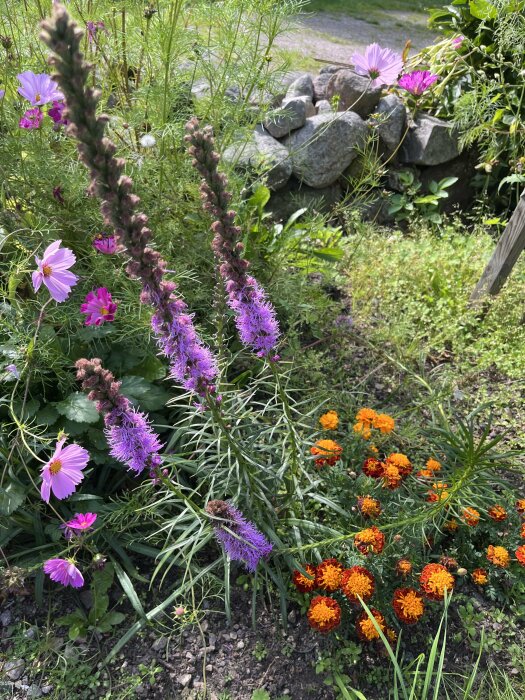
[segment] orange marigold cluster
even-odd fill
[[[525,499],[518,499],[516,503],[516,510],[521,514],[525,514]]]
[[[509,565],[510,561],[510,556],[508,551],[505,547],[501,546],[497,546],[489,545],[487,549],[487,559],[494,565],[500,568],[505,568]]]
[[[413,468],[411,463],[407,456],[401,453],[392,453],[385,459],[385,464],[395,466],[399,471],[402,477],[406,477],[411,473]]]
[[[495,505],[488,509],[488,514],[491,519],[497,522],[500,522],[506,520],[508,516],[507,512],[503,506],[499,505]]]
[[[371,429],[374,421],[377,417],[378,414],[373,410],[368,408],[362,408],[357,412],[355,419],[355,423],[353,427],[354,432],[360,434],[364,439],[368,440],[371,436]]]
[[[525,522],[521,524],[520,534],[521,538],[525,538]]]
[[[298,570],[294,570],[292,574],[292,581],[298,591],[304,593],[312,592],[315,588],[315,583],[316,567],[310,564],[304,566],[305,571],[309,574],[309,578]]]
[[[448,484],[441,482],[437,482],[432,485],[432,491],[428,491],[426,500],[429,502],[440,502],[448,499],[450,494],[448,490]]]
[[[336,430],[339,424],[339,416],[335,410],[329,410],[319,418],[319,422],[324,430]]]
[[[379,638],[380,636],[372,619],[368,615],[366,611],[364,611],[357,617],[356,624],[356,628],[359,638],[365,641],[369,642]],[[382,632],[386,632],[386,623],[384,615],[378,610],[372,607],[370,611]]]
[[[418,591],[413,588],[408,587],[406,588],[399,588],[395,590],[393,598],[393,607],[395,615],[402,623],[409,625],[417,623],[424,614],[424,601],[423,597]]]
[[[385,434],[389,434],[394,430],[395,426],[395,422],[393,418],[387,414],[382,413],[377,415],[373,422],[373,428],[380,430],[381,433]]]
[[[397,562],[396,567],[396,571],[401,577],[405,578],[413,571],[413,566],[411,562],[406,558],[402,558]]]
[[[477,568],[472,571],[471,576],[474,583],[481,586],[486,585],[488,581],[488,574],[486,569],[481,568]]]
[[[402,476],[399,470],[395,465],[391,464],[384,464],[382,475],[383,479],[383,486],[390,490],[395,490],[401,486],[402,480]]]
[[[361,469],[366,476],[373,478],[380,478],[383,474],[384,465],[380,460],[374,457],[366,458]]]
[[[359,511],[363,517],[368,518],[377,518],[381,513],[381,506],[380,501],[368,495],[367,496],[359,497],[357,503]]]
[[[454,587],[454,578],[444,565],[434,563],[426,565],[423,569],[420,576],[420,585],[426,596],[430,599],[439,601],[444,599],[445,592],[450,593]]]
[[[458,563],[457,559],[454,558],[447,555],[442,555],[440,561],[440,563],[444,566],[450,571],[456,570],[458,567]]]
[[[372,526],[357,533],[354,538],[354,544],[359,551],[366,556],[371,553],[378,554],[382,552],[385,544],[385,536],[376,526]]]
[[[520,565],[525,567],[525,545],[522,545],[517,548],[516,553],[516,557]]]
[[[480,514],[477,510],[472,507],[468,507],[463,510],[462,515],[464,520],[467,525],[472,527],[476,526],[479,522],[480,518]]]
[[[341,579],[341,591],[350,602],[355,604],[359,604],[359,597],[366,603],[372,596],[375,589],[375,582],[374,577],[371,572],[364,567],[358,566],[353,566],[343,572]]]
[[[337,442],[327,439],[317,441],[314,446],[311,447],[310,451],[312,455],[316,456],[315,463],[318,468],[325,466],[333,466],[342,456],[342,447]]]
[[[310,626],[322,633],[328,633],[339,625],[341,620],[341,609],[337,601],[329,597],[321,596],[316,596],[311,600],[307,616]]]
[[[335,558],[331,558],[322,561],[316,568],[315,577],[315,583],[316,587],[329,592],[333,592],[339,589],[342,575],[344,568],[342,564]]]
[[[459,529],[459,525],[457,520],[453,518],[444,523],[443,528],[444,526],[444,529],[451,533],[455,532]]]

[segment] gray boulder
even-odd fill
[[[356,114],[351,111],[341,114],[322,113],[308,119],[304,127],[290,135],[284,142],[289,151],[294,175],[302,182],[316,189],[326,187],[334,183],[351,163],[357,155],[357,149],[364,145],[367,132],[367,127],[363,120]]]
[[[406,110],[404,105],[400,98],[395,95],[391,94],[380,99],[376,111],[380,116],[377,122],[377,129],[380,141],[381,150],[385,155],[390,156],[396,151],[403,137],[406,126]]]
[[[306,96],[313,100],[314,92],[312,77],[308,73],[304,73],[293,81],[289,86],[286,95],[287,98],[302,96]]]
[[[421,114],[414,119],[414,124],[410,129],[402,144],[400,158],[402,162],[427,166],[438,165],[454,159],[459,155],[458,137],[451,123],[426,114]]]
[[[326,90],[329,82],[333,74],[327,73],[322,73],[315,77],[313,81],[314,101],[317,101],[326,99]]]
[[[299,97],[287,99],[285,104],[279,108],[274,110],[270,113],[265,121],[264,126],[271,136],[277,139],[287,135],[292,131],[301,127],[305,124],[307,116],[306,111],[306,101]]]
[[[316,189],[300,183],[293,176],[285,187],[278,192],[272,194],[268,204],[268,209],[275,220],[286,221],[297,211],[302,208],[307,208],[310,213],[329,213],[334,207],[343,197],[343,191],[341,186],[338,182],[326,188]]]
[[[333,109],[331,103],[327,100],[321,100],[316,103],[315,108],[316,106],[317,113],[324,113],[328,112],[332,113]]]
[[[225,162],[240,170],[252,170],[266,175],[268,187],[273,190],[277,190],[284,186],[291,176],[292,170],[292,165],[288,150],[261,127],[257,127],[250,138],[240,140],[230,146],[223,152],[222,157]]]
[[[330,64],[322,67],[319,72],[321,74],[333,74],[343,69],[343,67],[338,65]]]
[[[306,118],[315,115],[316,111],[312,101],[308,96],[298,96],[293,98],[286,97],[282,102],[282,106],[285,107],[288,105],[291,100],[298,100],[304,102],[305,108]]]
[[[326,89],[326,99],[331,100],[335,96],[339,97],[338,111],[352,110],[365,120],[374,110],[378,104],[382,90],[381,88],[371,88],[369,79],[363,76],[358,75],[350,70],[341,70],[332,75]]]

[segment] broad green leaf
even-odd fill
[[[59,416],[58,411],[50,404],[46,404],[36,415],[36,420],[38,424],[48,425],[46,426],[52,425],[56,421]]]
[[[153,355],[147,357],[138,365],[132,370],[132,375],[142,377],[149,381],[153,381],[163,379],[167,373],[166,365],[157,357]]]
[[[485,20],[489,19],[493,19],[497,17],[497,8],[488,0],[470,0],[470,5],[469,5],[471,14],[478,19]]]
[[[80,392],[75,392],[62,401],[54,404],[56,410],[70,420],[80,423],[95,423],[100,419],[94,403],[89,400],[86,395]]]
[[[11,482],[4,488],[0,487],[0,514],[5,515],[11,515],[24,501],[26,496],[23,486],[15,482]]]
[[[258,209],[263,209],[268,202],[271,194],[269,189],[264,186],[259,186],[249,199],[248,202],[249,206]]]
[[[313,251],[314,256],[327,261],[332,262],[336,262],[341,260],[344,256],[344,252],[341,248],[327,247],[326,248],[318,249]]]
[[[142,377],[134,376],[127,376],[123,378],[121,389],[121,393],[135,403],[139,404],[140,408],[150,411],[161,409],[172,396],[164,389],[153,384]]]

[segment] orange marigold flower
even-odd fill
[[[322,561],[316,568],[315,581],[316,587],[329,592],[333,592],[339,589],[342,575],[344,568],[342,564],[335,558],[331,558]]]
[[[379,452],[378,448],[374,445],[369,445],[368,448],[369,451],[374,454],[378,454]]]
[[[319,418],[319,422],[324,430],[336,430],[339,424],[339,418],[337,412],[334,410],[329,410]]]
[[[432,472],[440,471],[442,466],[440,462],[432,458],[426,461],[426,469]]]
[[[457,531],[459,527],[459,525],[456,519],[452,518],[444,523],[444,529],[451,533],[453,533]]]
[[[372,620],[368,615],[366,611],[363,611],[358,617],[356,621],[356,628],[358,636],[364,641],[372,641],[381,637]],[[386,630],[386,623],[384,615],[375,608],[370,608],[370,611],[379,626],[383,632]]]
[[[366,556],[371,553],[378,554],[382,552],[385,542],[385,536],[376,526],[372,526],[357,533],[354,539],[354,544],[359,551]]]
[[[310,626],[322,633],[328,633],[340,624],[341,616],[341,609],[337,601],[329,597],[321,596],[316,596],[311,600],[307,616]]]
[[[427,597],[433,600],[443,600],[446,591],[451,592],[454,587],[454,578],[448,570],[441,564],[432,563],[426,565],[423,569],[419,579],[421,587]]]
[[[358,422],[354,424],[353,429],[354,432],[361,435],[362,439],[369,440],[371,436],[371,430],[369,425],[363,422]]]
[[[395,422],[393,418],[386,414],[378,414],[373,421],[373,428],[380,430],[380,432],[384,434],[388,434],[393,431],[395,426]]]
[[[381,513],[381,506],[380,501],[368,495],[367,496],[359,497],[357,501],[359,512],[366,518],[377,518]]]
[[[522,545],[517,548],[516,553],[516,557],[518,561],[521,565],[525,567],[525,545]]]
[[[355,604],[359,604],[359,597],[366,603],[372,596],[375,589],[375,581],[371,572],[364,567],[358,566],[353,566],[343,572],[341,579],[341,591],[350,602]]]
[[[396,566],[396,570],[397,574],[405,578],[412,572],[413,566],[411,562],[406,558],[402,558],[397,562]]]
[[[384,467],[383,463],[379,460],[373,457],[365,459],[362,468],[363,473],[367,476],[374,478],[378,478],[382,476]]]
[[[466,507],[463,511],[462,515],[467,525],[472,527],[476,526],[479,522],[480,518],[480,513],[475,509],[471,507]]]
[[[312,455],[320,455],[315,459],[315,463],[318,468],[325,466],[333,466],[337,461],[341,459],[342,453],[342,447],[337,442],[327,439],[317,441],[314,446],[311,447],[310,451]]]
[[[383,480],[383,486],[390,490],[395,490],[401,486],[402,480],[402,476],[398,468],[392,464],[385,464],[382,472]]]
[[[450,571],[456,570],[458,567],[458,563],[457,559],[454,558],[447,555],[442,555],[440,561],[440,563],[444,566]]]
[[[369,427],[373,423],[377,416],[377,414],[373,409],[367,408],[361,408],[357,413],[355,417],[355,421],[364,423],[369,425]]]
[[[525,499],[518,499],[516,503],[516,508],[519,514],[525,514]]]
[[[488,514],[490,518],[497,522],[506,520],[508,516],[507,512],[503,506],[499,505],[494,505],[488,510]]]
[[[523,524],[522,522],[520,533],[521,538],[525,538],[525,521]]]
[[[386,464],[393,465],[397,467],[402,477],[406,477],[411,473],[413,468],[411,463],[407,456],[401,453],[391,453],[385,460]]]
[[[415,624],[420,620],[424,613],[424,601],[423,597],[418,591],[413,588],[408,587],[406,588],[399,588],[394,591],[393,602],[394,613],[401,622],[408,625]]]
[[[489,545],[487,549],[487,559],[494,565],[501,568],[506,568],[509,564],[510,560],[510,556],[508,551],[505,547],[501,546],[497,546]]]
[[[421,478],[430,479],[434,477],[434,472],[430,470],[426,469],[422,469],[417,472],[416,476]]]
[[[446,500],[449,496],[448,488],[448,484],[441,482],[437,482],[432,485],[433,491],[427,492],[427,496],[426,500],[429,502],[440,502]]]
[[[310,575],[310,578],[306,576],[298,570],[294,570],[292,574],[292,581],[298,591],[304,593],[312,592],[315,588],[315,583],[316,567],[308,563],[304,568],[306,572]]]
[[[482,568],[478,568],[473,570],[471,574],[472,579],[475,584],[482,586],[487,584],[488,580],[488,574],[486,570]]]

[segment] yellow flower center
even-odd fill
[[[40,93],[37,93],[35,96],[35,102],[37,102],[41,100],[41,96]]]
[[[45,277],[49,277],[51,275],[52,271],[52,269],[50,265],[44,265],[42,269],[43,274]]]
[[[104,316],[109,314],[109,310],[105,307],[102,307],[101,310],[101,315],[105,315]]]
[[[54,459],[49,465],[49,470],[52,475],[56,475],[60,471],[62,467],[62,462],[58,459]]]
[[[402,597],[400,597],[397,601],[403,612],[403,615],[408,618],[418,618],[422,616],[424,611],[424,606],[421,597],[414,591],[410,591]]]
[[[374,622],[369,618],[360,622],[360,627],[362,634],[367,638],[365,639],[371,640],[379,638],[379,633],[374,625]],[[376,620],[380,626],[381,628],[381,622]]]
[[[344,592],[348,593],[356,597],[360,597],[365,599],[371,595],[372,589],[370,578],[359,572],[354,572],[348,579],[344,586]]]
[[[324,624],[332,622],[336,617],[336,611],[328,606],[323,602],[316,604],[311,610],[310,615],[311,619],[317,623],[320,627]]]
[[[321,587],[325,587],[329,589],[334,588],[338,588],[340,584],[341,574],[341,569],[334,566],[329,565],[323,568],[320,580]]]
[[[426,585],[433,593],[443,597],[445,591],[449,591],[453,589],[454,580],[451,574],[445,570],[440,570],[431,574]]]

